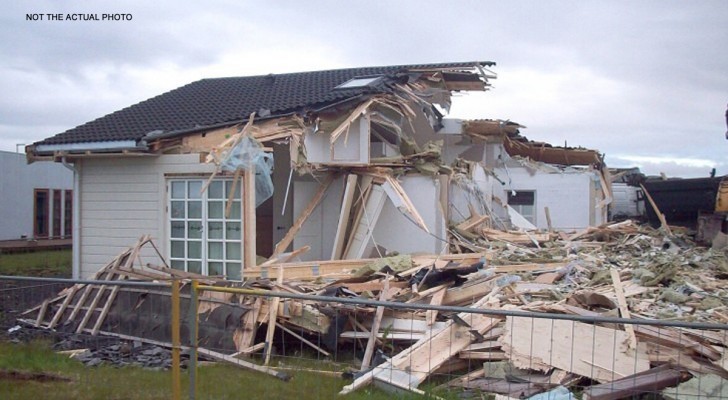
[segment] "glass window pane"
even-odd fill
[[[226,186],[225,194],[225,198],[227,198],[232,190],[232,182],[233,181],[229,180],[225,182],[225,188]],[[240,194],[241,186],[239,181],[236,186],[234,195],[234,199],[240,199]]]
[[[226,222],[226,236],[225,234],[226,239],[231,240],[237,240],[241,239],[241,223],[239,222]]]
[[[184,201],[172,201],[171,204],[171,218],[178,219],[186,218],[185,217],[185,205]]]
[[[239,263],[226,263],[227,274],[227,278],[233,280],[241,280],[241,264]]]
[[[229,260],[241,260],[241,243],[239,242],[229,242],[231,243],[226,243],[226,259]]]
[[[201,198],[201,193],[200,193],[202,186],[202,181],[189,181],[188,194],[188,198],[193,199],[197,199]]]
[[[188,236],[186,237],[191,238],[198,239],[202,237],[202,222],[200,221],[191,221],[189,222],[188,223],[188,233],[187,231]]]
[[[171,237],[174,238],[184,238],[185,236],[185,223],[182,221],[172,221],[171,224]]]
[[[222,199],[223,197],[223,182],[221,181],[213,181],[208,187],[208,198],[213,199]]]
[[[183,241],[172,241],[171,244],[171,257],[176,258],[184,258],[185,256],[185,242]]]
[[[224,275],[223,264],[222,262],[209,262],[208,265],[208,275]]]
[[[211,201],[209,202],[208,203],[208,218],[217,219],[222,219],[223,217],[223,208],[224,210],[223,204],[225,204],[221,201]]]
[[[185,182],[183,181],[175,181],[171,182],[171,197],[174,199],[184,199],[185,197]]]
[[[228,218],[230,219],[239,220],[241,219],[241,202],[239,201],[234,201],[232,207],[231,205],[231,210],[230,214]]]
[[[170,264],[171,268],[181,270],[185,270],[185,262],[180,260],[171,260]]]
[[[208,245],[208,259],[212,259],[221,260],[224,258],[223,253],[223,243],[221,242],[209,242]]]
[[[187,262],[188,272],[189,272],[201,274],[202,272],[202,265],[201,261],[189,261]]]
[[[188,259],[201,259],[202,257],[201,251],[202,247],[200,241],[190,241],[188,242],[187,243],[187,247],[188,251],[187,256]]]
[[[208,238],[211,239],[222,239],[223,237],[223,223],[221,222],[208,222]]]
[[[201,214],[202,209],[202,205],[200,201],[191,201],[189,202],[188,203],[188,218],[193,219],[200,219],[202,216],[202,212]]]

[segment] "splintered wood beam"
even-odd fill
[[[272,343],[275,331],[277,315],[280,301],[280,297],[275,297],[270,300],[269,314],[267,334],[266,333],[265,360],[264,365],[268,365],[269,363],[272,351]],[[283,281],[283,275],[284,269],[279,267],[278,272],[277,283],[282,285]]]
[[[244,231],[244,238],[243,242],[244,250],[243,254],[244,260],[242,269],[255,267],[257,254],[256,243],[256,222],[255,175],[256,173],[254,165],[250,165],[243,173],[243,211],[244,221],[243,225]],[[240,275],[243,276],[243,270]]]
[[[340,259],[343,251],[345,237],[348,226],[351,209],[355,192],[358,175],[354,174],[349,174],[347,177],[346,185],[342,201],[342,205],[339,217],[331,258],[332,260],[336,260]]]
[[[623,288],[619,272],[615,269],[611,267],[610,273],[613,284],[614,291],[616,295],[619,310],[622,318],[629,319],[631,318]],[[637,348],[637,343],[633,325],[629,324],[625,324],[624,327],[628,335],[629,342],[628,343],[629,349],[636,350]]]
[[[285,251],[292,242],[294,238],[310,215],[319,204],[326,193],[328,188],[333,181],[335,176],[334,174],[329,174],[324,182],[320,186],[318,190],[307,206],[288,231],[282,240],[277,244],[271,257],[275,257]]]
[[[360,371],[364,371],[368,369],[370,364],[381,322],[383,315],[384,307],[379,305],[376,309],[375,315],[365,351]],[[384,284],[379,297],[379,301],[386,301],[388,296],[389,288],[389,277],[385,277]]]
[[[658,218],[661,224],[661,228],[665,230],[665,231],[669,236],[673,236],[671,230],[665,218],[664,214],[662,214],[657,205],[643,184],[640,184],[640,186],[647,198],[650,204]]]

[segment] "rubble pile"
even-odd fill
[[[699,396],[709,390],[725,390],[728,376],[728,330],[728,250],[696,247],[685,233],[675,229],[669,233],[626,221],[587,229],[574,233],[483,230],[468,241],[480,248],[479,252],[438,255],[391,255],[381,258],[292,263],[286,253],[280,256],[286,262],[266,262],[244,271],[244,282],[235,282],[188,273],[153,264],[134,265],[139,248],[151,240],[146,236],[98,273],[96,279],[198,279],[215,286],[255,289],[257,294],[277,292],[367,300],[371,299],[414,305],[456,306],[492,310],[495,314],[393,308],[204,291],[198,312],[201,323],[200,354],[273,375],[276,369],[244,360],[246,356],[263,352],[267,363],[277,329],[299,348],[306,346],[323,358],[354,348],[361,362],[361,371],[341,392],[348,393],[374,381],[418,393],[418,386],[427,380],[458,376],[442,386],[468,394],[491,393],[506,399],[582,391],[589,399],[616,399],[646,392],[667,394],[668,388],[695,386]],[[128,289],[79,285],[27,312],[22,322],[42,328],[75,330],[80,333],[105,334],[142,343],[168,343],[170,338],[145,338],[126,333],[120,315],[129,311],[118,303]],[[656,320],[707,323],[718,329],[702,329],[530,317],[527,313],[567,314],[583,317],[618,317],[644,321]],[[89,355],[90,362],[122,352],[118,347]],[[134,353],[154,359],[153,349]],[[72,314],[86,305],[95,311]],[[266,327],[266,341],[255,342]],[[373,360],[376,351],[389,356]],[[136,325],[133,332],[147,332]],[[216,325],[220,332],[204,325]]]

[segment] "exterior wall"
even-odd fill
[[[333,181],[319,204],[308,217],[293,241],[293,250],[307,245],[312,248],[299,257],[305,261],[330,259],[337,228],[346,178],[342,175]],[[307,207],[320,186],[319,182],[312,180],[296,180],[293,185],[293,220],[295,221]]]
[[[601,200],[597,172],[582,171],[576,172],[547,172],[536,169],[531,170],[523,166],[509,166],[507,174],[505,169],[501,168],[496,169],[496,174],[507,183],[503,188],[505,198],[509,190],[520,191],[535,191],[536,226],[540,229],[548,229],[544,208],[548,206],[553,228],[559,230],[576,230],[604,223],[603,212],[595,206]]]
[[[215,167],[200,162],[198,154],[96,158],[88,158],[81,161],[78,201],[80,201],[80,237],[78,242],[80,249],[80,277],[89,278],[122,251],[135,243],[142,234],[150,234],[163,255],[167,257],[166,190],[166,174],[175,174],[179,177],[202,173],[211,173]],[[153,250],[142,254],[143,259],[156,260]]]
[[[365,256],[374,249],[374,242],[384,248],[389,252],[395,251],[401,254],[423,253],[438,254],[443,250],[445,244],[441,239],[446,240],[446,224],[443,217],[439,200],[440,185],[438,180],[427,176],[417,175],[407,175],[398,178],[405,192],[424,221],[430,233],[426,232],[402,214],[389,199],[387,199],[372,234],[373,242],[370,242]]]
[[[31,164],[27,164],[25,154],[0,151],[0,170],[2,174],[0,178],[0,240],[18,239],[22,236],[33,238],[34,212],[34,189],[38,188],[56,190],[73,190],[73,172],[59,163],[47,162],[38,162]],[[52,233],[52,226],[48,229]]]

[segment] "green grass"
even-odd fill
[[[72,382],[44,382],[0,380],[0,399],[171,399],[171,371],[152,371],[134,367],[117,368],[110,366],[87,367],[76,361],[52,351],[48,343],[38,342],[27,344],[15,344],[0,342],[0,369],[22,371],[51,373],[72,379]],[[342,400],[417,399],[422,397],[413,395],[398,397],[371,387],[362,388],[347,396],[339,397],[336,393],[349,382],[342,379],[309,372],[288,371],[293,377],[288,383],[263,374],[246,371],[226,364],[218,363],[199,367],[198,386],[198,399],[277,399],[316,400],[337,398]],[[188,398],[189,375],[182,371],[182,398]]]
[[[0,254],[0,275],[31,276],[56,277],[71,277],[72,255],[71,250],[63,250],[43,251],[8,254]]]

